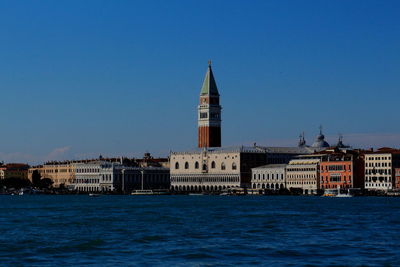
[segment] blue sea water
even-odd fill
[[[223,265],[231,266],[242,265],[290,266],[400,266],[400,198],[367,197],[353,198],[334,198],[278,196],[103,196],[95,198],[86,196],[64,196],[30,195],[24,196],[0,196],[0,266],[81,266],[178,265],[182,266]]]

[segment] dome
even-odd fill
[[[322,128],[321,126],[320,132],[312,146],[312,147],[317,148],[323,148],[330,147],[330,145],[325,141],[325,137],[322,133]]]

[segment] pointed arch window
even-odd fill
[[[177,161],[175,164],[175,169],[179,169],[179,163]]]
[[[225,164],[223,161],[221,164],[221,170],[225,170],[226,168]]]
[[[212,170],[213,169],[217,166],[216,165],[215,161],[212,161],[211,166]]]
[[[185,169],[189,169],[189,163],[187,162],[185,162]]]
[[[232,170],[236,170],[237,168],[237,166],[235,162],[233,163],[232,164]]]
[[[195,169],[199,169],[199,162],[196,161],[195,164]]]

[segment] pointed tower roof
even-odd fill
[[[304,132],[301,134],[300,133],[298,147],[305,147],[306,145],[305,135]]]
[[[208,64],[208,69],[206,73],[205,77],[201,90],[201,95],[210,95],[219,96],[219,93],[217,87],[212,70],[211,65],[211,61],[209,61]]]

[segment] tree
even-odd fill
[[[10,177],[2,180],[2,185],[6,186],[8,188],[13,188],[18,189],[31,186],[31,182],[27,179],[22,178],[18,177]]]
[[[38,170],[34,170],[32,173],[32,182],[34,186],[39,187],[40,185],[41,176]]]
[[[40,188],[50,188],[52,186],[53,182],[52,180],[48,178],[43,178],[45,179],[41,179],[40,182]]]

